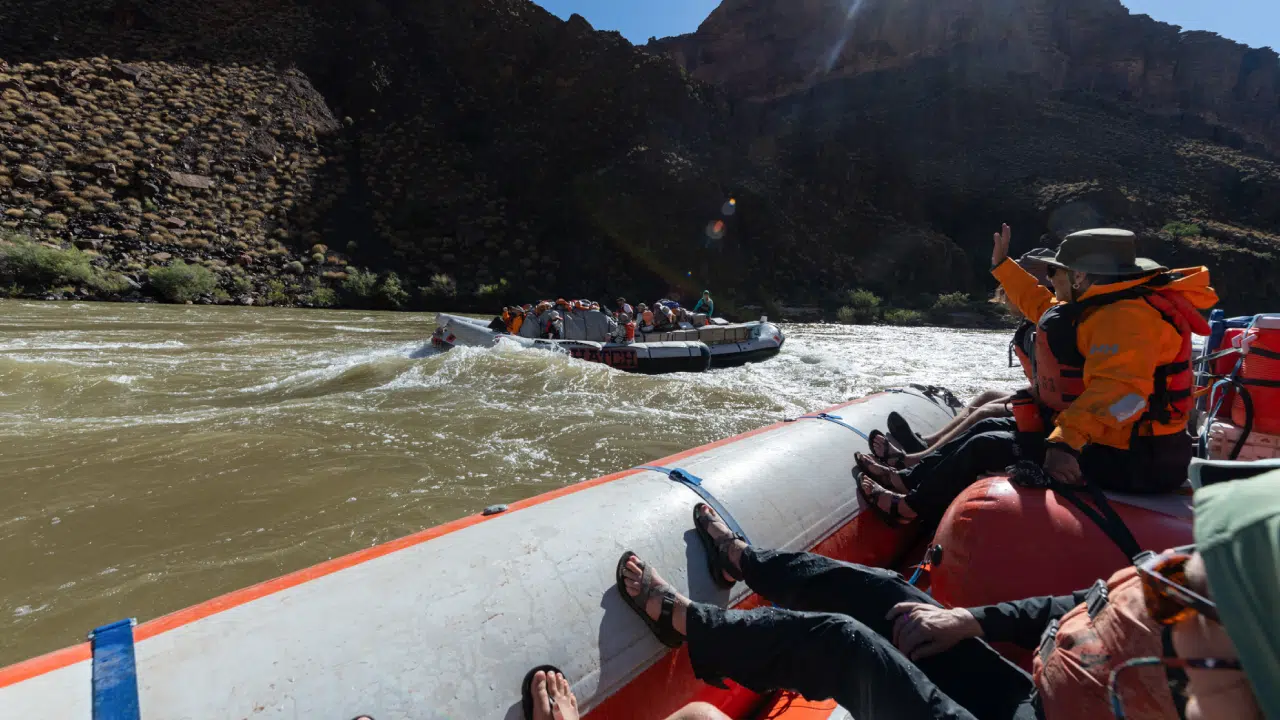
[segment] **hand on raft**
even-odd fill
[[[1045,472],[1058,481],[1070,485],[1084,485],[1084,480],[1077,457],[1073,453],[1051,446],[1045,453],[1044,468]]]
[[[974,616],[964,608],[943,608],[925,603],[906,602],[895,605],[885,618],[892,622],[892,642],[904,656],[915,662],[944,652],[964,640],[982,636],[982,628]]]

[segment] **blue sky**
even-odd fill
[[[1280,0],[1121,0],[1134,14],[1148,14],[1158,20],[1182,26],[1186,30],[1209,30],[1256,47],[1280,45]],[[563,19],[574,13],[582,14],[596,28],[602,30],[619,30],[631,41],[642,44],[651,36],[664,37],[693,31],[718,4],[720,0],[534,0]]]

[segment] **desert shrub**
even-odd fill
[[[353,299],[358,301],[371,299],[377,286],[377,276],[374,272],[364,271],[350,266],[347,271],[347,276],[342,282],[342,291]]]
[[[896,308],[885,311],[883,315],[884,322],[893,325],[921,325],[925,324],[927,318],[924,312],[916,310]]]
[[[315,307],[331,307],[337,304],[337,294],[333,289],[322,286],[316,286],[308,295],[303,298],[305,302]]]
[[[253,290],[253,283],[249,278],[243,275],[233,275],[230,279],[230,284],[232,291],[240,295],[248,293]]]
[[[969,308],[972,299],[965,292],[955,292],[939,295],[932,307],[933,311],[946,312],[961,311]]]
[[[289,297],[285,283],[279,280],[272,280],[267,283],[267,292],[265,298],[268,305],[285,305],[289,304]]]
[[[377,294],[380,304],[390,308],[400,309],[409,298],[409,293],[403,289],[400,279],[396,273],[390,272],[386,276],[378,287]]]
[[[486,298],[496,296],[504,292],[508,286],[508,281],[504,278],[497,283],[481,285],[476,292],[478,296]]]
[[[880,318],[882,299],[873,292],[863,289],[854,289],[847,293],[848,304],[840,308],[836,314],[840,322],[848,324],[858,323],[863,324],[875,322]]]
[[[4,238],[5,242],[0,245],[0,284],[20,289],[14,293],[40,291],[55,287],[72,286],[83,286],[100,292],[115,293],[122,292],[129,287],[128,282],[118,273],[103,270],[93,266],[89,255],[75,248],[63,249],[46,246],[15,235]]]
[[[456,296],[457,292],[456,282],[447,274],[436,274],[431,276],[429,284],[421,289],[423,295],[436,298],[452,298]]]
[[[192,264],[188,264],[181,260],[176,260],[167,266],[151,266],[148,270],[148,278],[152,286],[161,297],[170,302],[181,303],[193,300],[199,295],[211,293],[216,288],[218,280],[215,274],[203,266]]]
[[[1179,221],[1174,221],[1167,224],[1162,228],[1162,232],[1170,235],[1174,237],[1193,237],[1203,235],[1203,229],[1200,225],[1192,223]]]

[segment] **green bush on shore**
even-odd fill
[[[397,273],[389,272],[378,287],[377,295],[380,304],[390,309],[400,309],[409,298],[409,293],[403,289]]]
[[[188,264],[179,259],[166,266],[151,266],[148,270],[148,278],[152,286],[163,299],[175,303],[185,303],[205,294],[212,294],[218,283],[218,277],[202,265]]]
[[[1186,237],[1194,237],[1202,235],[1204,231],[1202,227],[1198,224],[1180,221],[1174,221],[1166,224],[1160,231],[1177,238]]]
[[[881,322],[892,325],[923,325],[929,323],[944,325],[954,324],[984,326],[997,326],[1008,324],[1010,318],[1002,308],[982,300],[973,299],[967,293],[959,292],[948,293],[935,296],[925,295],[906,303],[915,307],[895,307],[870,291],[863,289],[847,291],[845,298],[849,302],[838,309],[836,317],[839,322],[845,324],[867,324]]]
[[[331,307],[337,304],[337,294],[333,289],[321,286],[316,286],[308,295],[304,297],[304,301],[317,308],[324,308]]]
[[[455,297],[457,293],[457,289],[456,282],[449,275],[440,273],[432,275],[428,285],[420,288],[420,292],[424,298],[441,299],[450,299]]]
[[[342,290],[349,300],[358,303],[366,303],[372,298],[374,291],[377,286],[377,276],[374,272],[360,270],[353,267],[347,269],[347,276],[342,282]]]
[[[75,248],[60,249],[33,242],[22,236],[10,235],[0,238],[0,285],[6,286],[5,294],[15,296],[67,287],[84,287],[97,292],[113,294],[123,292],[131,286],[122,275],[96,267],[91,264],[91,256]]]
[[[840,322],[848,324],[866,324],[873,323],[880,319],[883,300],[873,292],[863,289],[854,289],[847,293],[848,304],[838,309],[837,316]]]
[[[884,322],[891,325],[925,325],[927,318],[926,314],[917,310],[898,308],[893,308],[886,311],[883,315]]]

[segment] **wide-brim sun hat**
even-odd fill
[[[1112,228],[1099,228],[1077,232],[1067,236],[1059,246],[1054,257],[1043,260],[1049,266],[1101,276],[1119,276],[1147,274],[1164,271],[1169,269],[1150,258],[1144,258],[1136,256],[1136,236],[1130,231]]]

